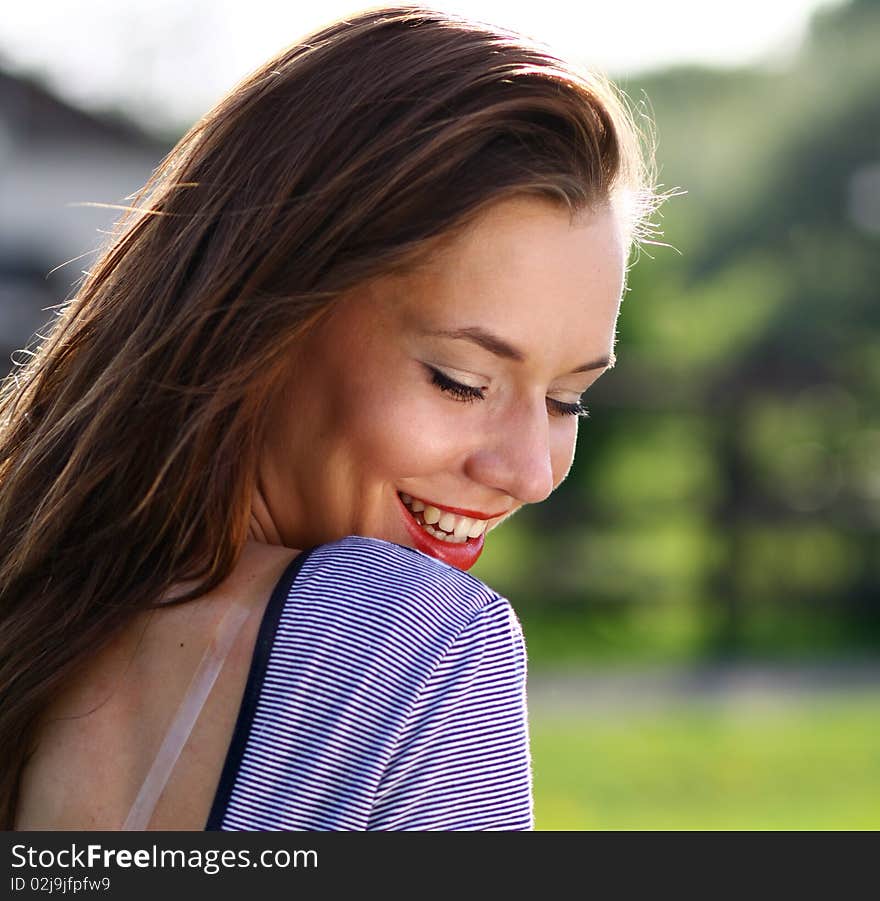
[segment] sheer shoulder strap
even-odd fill
[[[125,831],[144,831],[147,826],[183,748],[198,718],[232,646],[244,623],[252,611],[249,607],[234,602],[224,615],[195,672],[149,771],[122,827]]]

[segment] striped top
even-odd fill
[[[531,769],[526,704],[526,655],[521,626],[509,602],[473,577],[416,550],[376,539],[353,536],[300,553],[288,566],[273,593],[261,625],[239,715],[206,830],[528,830],[533,828]]]

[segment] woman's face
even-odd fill
[[[543,502],[567,475],[574,456],[580,398],[609,366],[625,272],[626,247],[611,209],[588,214],[571,226],[568,211],[541,199],[517,198],[496,203],[466,232],[415,273],[384,278],[343,300],[305,339],[272,420],[261,464],[251,534],[294,548],[307,548],[355,533],[417,548],[463,570],[475,564],[489,531],[525,504]]]

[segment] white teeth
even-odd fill
[[[423,515],[425,522],[432,525],[438,523],[441,517],[441,512],[438,508],[429,505],[424,508]]]
[[[465,543],[469,538],[474,539],[479,537],[486,531],[487,521],[456,515],[425,503],[406,494],[402,493],[400,495],[406,506],[414,513],[422,513],[422,526],[430,534],[439,540],[455,543]]]
[[[426,525],[422,527],[433,537],[439,540],[449,543],[464,543],[467,539],[458,539],[439,530],[430,525]]]
[[[487,521],[483,520],[473,520],[467,533],[467,538],[476,538],[483,534],[487,525]]]
[[[453,532],[456,524],[456,516],[453,514],[445,511],[441,516],[438,524],[439,528],[448,533]]]

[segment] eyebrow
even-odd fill
[[[476,326],[450,330],[430,330],[423,333],[429,336],[448,338],[458,340],[467,340],[500,357],[518,362],[524,362],[527,356],[520,350],[498,336],[480,327]],[[613,367],[616,362],[616,356],[612,354],[584,364],[572,370],[572,374]]]

